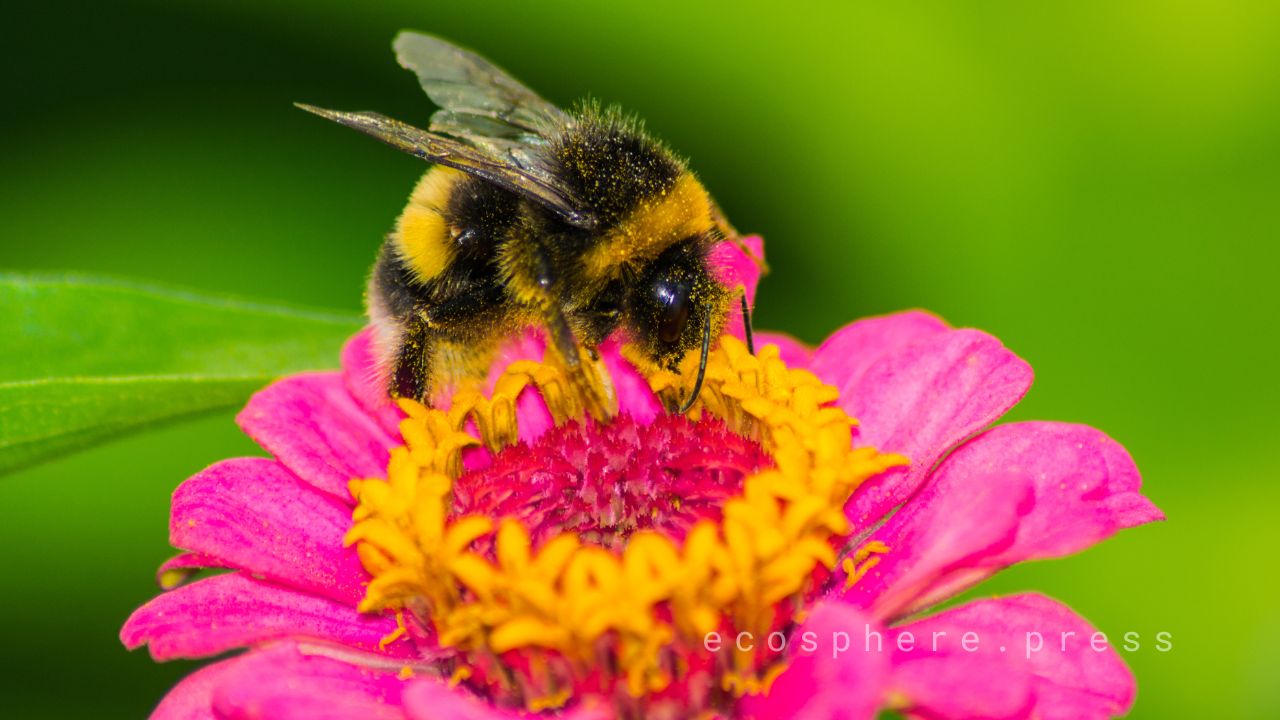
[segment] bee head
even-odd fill
[[[721,333],[731,292],[713,276],[707,264],[707,243],[701,238],[691,238],[672,245],[650,263],[639,276],[639,281],[632,286],[626,302],[626,321],[633,337],[654,363],[673,370],[689,351],[698,347],[707,333],[714,337]]]

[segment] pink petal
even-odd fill
[[[121,640],[130,650],[145,644],[156,661],[203,657],[284,637],[327,641],[397,657],[409,657],[415,654],[411,644],[403,640],[391,643],[382,651],[378,642],[397,628],[394,617],[362,615],[349,605],[292,590],[238,573],[230,573],[204,579],[156,597],[133,613],[121,631]]]
[[[858,320],[837,330],[812,352],[811,370],[825,382],[836,386],[842,396],[846,396],[872,365],[885,354],[907,345],[948,331],[949,327],[944,321],[924,311],[915,310]]]
[[[1027,422],[998,426],[976,437],[947,457],[927,482],[932,496],[969,496],[997,474],[1015,474],[1024,478],[1031,489],[1031,501],[1021,512],[1013,541],[1002,551],[975,558],[936,577],[911,603],[910,610],[926,607],[954,595],[1009,565],[1028,560],[1058,557],[1079,551],[1115,534],[1118,530],[1164,518],[1161,512],[1140,493],[1140,474],[1124,448],[1101,432],[1088,426],[1047,422]],[[917,504],[914,498],[906,507]]]
[[[932,653],[916,655],[907,653],[895,668],[893,683],[894,709],[907,712],[910,717],[1007,719],[1031,717],[1030,710],[1034,700],[1031,679],[1024,673],[1012,671],[1006,658],[984,654],[968,655],[957,657]],[[930,634],[909,625],[904,639],[901,632],[889,635],[884,642],[890,645],[900,641],[911,643],[930,643]],[[965,629],[959,628],[942,632],[956,632],[957,636],[952,642],[958,642]],[[957,655],[963,652],[958,647],[950,652]]]
[[[887,352],[868,367],[841,395],[840,405],[861,422],[856,443],[903,454],[912,461],[909,467],[890,470],[859,488],[846,510],[856,529],[867,528],[916,491],[934,464],[950,449],[999,418],[1025,394],[1032,381],[1031,367],[990,336],[977,330],[959,330],[930,335]]]
[[[410,720],[508,720],[527,716],[523,713],[500,709],[461,688],[452,688],[438,679],[426,678],[409,683],[402,696],[404,711]]]
[[[373,327],[367,326],[351,338],[342,350],[342,374],[345,387],[366,414],[373,418],[386,434],[392,437],[399,437],[398,425],[403,415],[390,399],[387,393],[387,372],[382,366],[381,354],[378,348]]]
[[[788,643],[790,659],[787,669],[777,678],[766,695],[744,697],[739,703],[738,716],[744,718],[799,718],[804,720],[873,719],[884,698],[888,678],[889,654],[865,641],[872,633],[885,631],[876,621],[853,607],[841,603],[821,602],[814,606],[804,624],[792,633]],[[764,642],[765,638],[755,638],[755,642]]]
[[[1022,521],[1017,540],[1004,557],[1010,562],[1066,555],[1086,548],[1126,528],[1165,518],[1158,508],[1140,493],[1141,477],[1132,459],[1122,446],[1100,431],[1084,425],[1050,422],[1022,422],[995,427],[960,447],[942,463],[937,473],[941,481],[960,485],[966,475],[983,475],[997,469],[1025,474],[1035,482],[1035,509]]]
[[[341,499],[349,499],[347,484],[351,479],[384,476],[391,447],[397,444],[353,399],[339,373],[304,373],[280,380],[254,395],[236,419],[245,432],[300,478]]]
[[[215,716],[212,707],[212,697],[214,690],[242,659],[241,655],[207,665],[186,676],[172,687],[149,716],[150,720],[214,720]]]
[[[1030,706],[1015,714],[1050,720],[1087,720],[1123,715],[1131,706],[1136,692],[1133,676],[1106,639],[1094,646],[1094,628],[1063,604],[1035,593],[972,602],[897,629],[897,633],[910,632],[916,644],[913,652],[894,652],[893,685],[907,699],[909,712],[940,717],[990,716],[993,707],[1008,710],[1012,704],[1009,688],[1027,684]],[[960,644],[967,632],[977,638],[972,653]],[[940,652],[932,652],[934,638],[938,640]]]
[[[305,646],[283,645],[268,649],[249,652],[220,682],[213,692],[213,707],[219,717],[234,720],[398,720],[405,717],[400,707],[400,695],[404,682],[397,678],[394,670],[375,670],[310,652]]]
[[[763,331],[754,333],[754,341],[757,348],[770,344],[775,345],[779,348],[781,359],[791,368],[809,368],[811,364],[813,351],[802,342],[784,333]]]
[[[342,538],[351,525],[351,508],[296,478],[278,462],[263,458],[239,458],[219,462],[182,483],[173,494],[169,538],[173,546],[212,557],[219,566],[241,569],[273,581],[355,606],[362,597],[368,578],[353,549],[343,547]]]
[[[1030,509],[1032,494],[1029,480],[1023,475],[996,472],[976,480],[960,491],[952,487],[930,483],[870,537],[890,547],[876,566],[843,594],[844,600],[882,620],[896,619],[919,607],[923,598],[932,596],[934,588],[946,584],[956,574],[983,563],[1007,549],[1015,538],[1019,520]],[[845,573],[840,569],[833,578],[838,592],[844,585]]]
[[[1006,652],[999,652],[997,643],[1004,642],[1010,647],[1002,634],[999,640],[985,631],[987,626],[977,627],[950,622],[946,613],[887,631],[883,642],[892,654],[892,678],[890,682],[895,710],[906,712],[912,716],[946,718],[1028,718],[1034,702],[1032,677]]]

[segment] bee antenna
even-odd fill
[[[750,355],[755,355],[752,322],[745,289],[740,297],[741,303],[741,308],[744,325],[744,336],[748,351]]]
[[[701,348],[701,352],[698,371],[694,387],[690,396],[677,411],[682,415],[689,411],[698,398],[703,384],[710,347],[711,331],[711,315],[709,311],[705,319]]]

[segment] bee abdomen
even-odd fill
[[[413,190],[409,202],[399,217],[394,237],[395,249],[406,266],[419,282],[429,282],[446,270],[453,261],[456,252],[453,241],[453,231],[446,213],[450,196],[454,189],[467,178],[463,173],[438,165],[426,173]]]
[[[514,195],[481,180],[444,166],[436,166],[427,172],[418,183],[398,221],[395,236],[396,249],[404,263],[420,282],[426,283],[452,271],[470,274],[481,269],[492,258],[494,248],[514,219],[518,203]]]

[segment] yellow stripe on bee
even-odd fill
[[[585,255],[584,264],[588,276],[595,278],[606,277],[620,266],[637,261],[653,259],[676,242],[709,231],[713,226],[711,203],[706,191],[698,180],[689,172],[685,172],[670,189],[659,196],[645,201],[621,223],[604,237],[599,244]]]
[[[457,183],[466,177],[462,172],[443,166],[435,166],[424,175],[413,190],[410,200],[397,221],[396,248],[401,257],[421,282],[429,281],[447,268],[454,258],[454,241],[445,214],[450,196]]]

